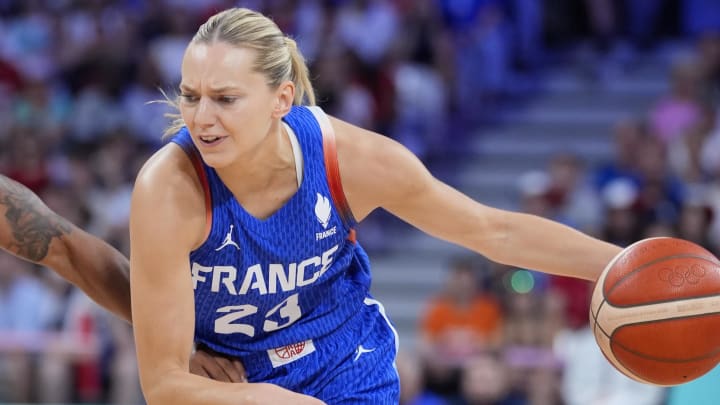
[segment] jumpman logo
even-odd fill
[[[215,249],[215,251],[219,251],[224,248],[228,246],[234,246],[237,250],[241,250],[240,249],[239,245],[232,240],[232,232],[234,227],[231,223],[229,232],[227,233],[223,242],[222,243],[219,247]]]
[[[357,361],[362,354],[374,352],[375,348],[367,349],[365,348],[361,345],[359,345],[356,351],[356,353],[355,357],[353,361]]]

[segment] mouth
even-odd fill
[[[206,136],[200,136],[198,137],[201,143],[205,145],[210,146],[215,145],[221,142],[228,137],[224,136],[218,136],[208,135]]]

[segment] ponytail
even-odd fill
[[[284,39],[289,53],[291,64],[291,70],[290,79],[295,85],[296,89],[294,103],[296,105],[302,105],[306,100],[308,105],[312,106],[316,104],[315,96],[313,87],[309,77],[309,71],[305,60],[299,50],[295,40],[286,36]]]

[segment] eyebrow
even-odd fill
[[[210,90],[213,93],[223,93],[229,91],[239,91],[240,89],[239,87],[231,85],[222,85],[224,86],[215,87],[211,87]],[[184,84],[180,84],[180,90],[183,91],[192,92],[196,92],[196,90],[188,85]]]

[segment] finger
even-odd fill
[[[195,375],[210,379],[211,378],[207,372],[204,369],[200,368],[201,369],[192,370],[191,368],[191,373]]]
[[[223,382],[247,382],[246,372],[243,363],[238,359],[229,358],[219,354],[204,346],[199,346],[190,362],[197,367],[201,367],[208,376],[212,379]]]
[[[232,361],[234,368],[236,368],[238,372],[241,376],[241,381],[239,382],[247,382],[247,374],[246,370],[242,361],[238,359],[233,359]]]
[[[217,357],[216,359],[218,363],[223,369],[223,370],[227,375],[231,382],[246,382],[245,370],[240,361],[230,359],[222,357]]]
[[[189,370],[192,374],[207,378],[210,378],[206,371],[201,366],[196,363],[192,361],[191,361],[189,366]]]
[[[192,354],[190,361],[190,370],[195,374],[203,376],[215,380],[225,382],[230,382],[229,378],[217,363],[214,356],[202,350],[198,350]]]
[[[222,359],[214,356],[207,356],[206,361],[203,362],[202,365],[205,370],[212,379],[222,382],[233,382],[232,378],[226,371],[222,364],[218,361]]]

